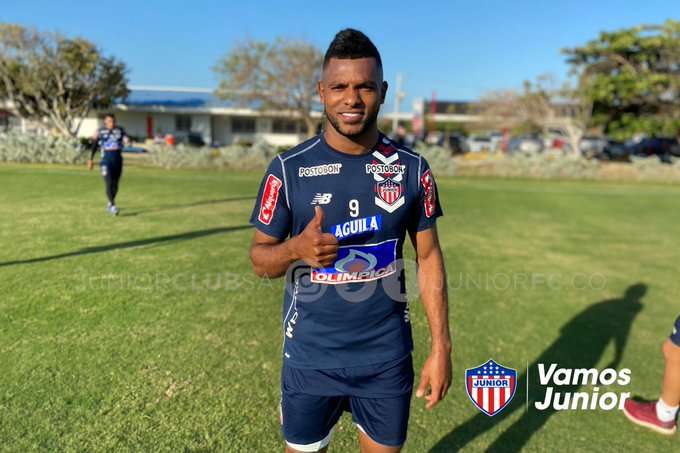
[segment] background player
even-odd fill
[[[116,205],[115,200],[119,187],[119,183],[122,173],[123,165],[122,150],[130,142],[125,131],[122,127],[116,125],[116,120],[114,114],[107,114],[104,118],[104,127],[97,130],[93,138],[93,145],[91,155],[88,161],[88,169],[92,170],[94,157],[97,151],[101,149],[102,155],[100,163],[101,173],[104,179],[107,198],[108,198],[107,210],[110,214],[116,215],[120,212]]]
[[[676,432],[677,424],[676,419],[680,402],[680,316],[675,322],[672,334],[663,344],[663,349],[665,364],[662,392],[659,399],[654,402],[642,402],[629,399],[625,402],[623,411],[627,418],[634,423],[651,429],[662,434],[670,435]]]
[[[405,441],[414,376],[411,358],[412,342],[407,303],[394,295],[403,284],[403,274],[397,269],[407,232],[417,252],[419,285],[431,332],[431,351],[422,369],[417,396],[427,398],[426,408],[431,409],[446,395],[451,379],[450,343],[445,272],[435,222],[442,212],[438,202],[435,182],[426,160],[412,151],[397,146],[377,130],[377,116],[386,93],[380,56],[372,42],[361,32],[349,29],[339,32],[326,52],[318,91],[326,113],[323,133],[274,158],[263,180],[251,219],[256,228],[251,249],[252,266],[259,276],[280,277],[295,263],[302,259],[302,274],[292,272],[284,298],[281,420],[287,451],[323,451],[329,443],[333,428],[344,410],[351,412],[363,452],[398,452]]]

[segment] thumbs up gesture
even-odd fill
[[[294,251],[295,255],[311,266],[316,268],[329,266],[336,260],[339,243],[336,237],[329,233],[322,233],[322,224],[324,216],[323,209],[319,206],[315,206],[315,215],[302,232],[291,240],[291,246]]]

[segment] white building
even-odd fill
[[[227,101],[217,98],[212,90],[165,87],[131,87],[129,98],[116,104],[110,111],[115,113],[118,124],[125,128],[128,134],[139,142],[172,133],[180,142],[191,136],[192,141],[201,140],[208,145],[227,145],[240,142],[251,143],[262,141],[278,146],[292,146],[304,140],[306,133],[303,121],[294,113],[288,112],[264,111],[253,105],[245,107],[234,101]],[[84,120],[79,131],[79,136],[90,137],[101,124],[101,115],[106,112],[100,112]],[[320,106],[312,115],[321,119]]]

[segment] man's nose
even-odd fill
[[[350,106],[354,106],[362,104],[362,101],[360,95],[359,90],[354,89],[350,89],[349,91],[348,89],[345,97],[344,100],[345,105]]]

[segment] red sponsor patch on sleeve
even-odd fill
[[[423,201],[426,218],[430,218],[435,212],[436,206],[436,192],[434,183],[434,179],[429,168],[421,175],[421,181],[424,191],[424,197]]]
[[[282,182],[281,180],[272,174],[269,174],[267,178],[262,196],[260,210],[258,220],[264,224],[269,225],[273,217],[276,207]]]

